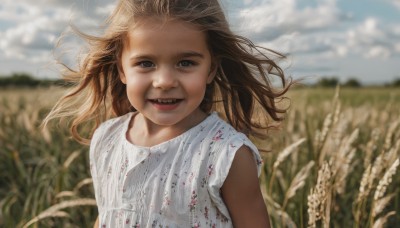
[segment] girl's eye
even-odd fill
[[[194,65],[196,64],[192,61],[188,60],[183,60],[179,62],[178,65],[180,67],[189,67]]]
[[[154,63],[153,63],[150,61],[142,61],[138,63],[137,64],[137,65],[143,68],[151,68],[155,66]]]

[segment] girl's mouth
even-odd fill
[[[171,98],[167,99],[149,99],[149,101],[155,104],[162,105],[171,105],[176,104],[183,100],[184,99],[174,99]]]
[[[181,101],[183,101],[183,99],[180,99],[168,98],[166,99],[149,99],[150,102],[157,110],[162,111],[172,111],[178,108]]]

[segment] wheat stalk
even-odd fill
[[[379,199],[380,200],[375,201],[372,210],[372,217],[374,218],[385,209],[389,202],[393,199],[396,194],[395,192],[384,197]]]
[[[63,192],[59,192],[55,197],[56,198],[68,197],[72,197],[76,196],[75,192],[71,191],[61,191]]]
[[[309,216],[309,223],[308,223],[310,227],[315,227],[316,221],[323,220],[324,227],[329,227],[330,216],[331,196],[331,182],[332,174],[328,163],[326,161],[322,166],[318,172],[317,182],[315,188],[311,189],[310,193],[308,197],[308,204],[309,208],[308,212]]]
[[[26,228],[35,223],[43,219],[50,217],[56,217],[62,215],[64,217],[69,215],[65,212],[59,211],[66,208],[68,208],[80,206],[96,206],[96,201],[93,199],[82,198],[82,199],[71,200],[62,202],[54,205],[42,212],[40,214],[29,221],[22,228]]]
[[[267,203],[268,208],[273,208],[273,210],[270,210],[270,216],[273,216],[284,221],[287,226],[290,227],[296,228],[297,227],[295,223],[291,217],[283,210],[282,209],[281,205],[280,205],[276,202],[265,192],[265,188],[263,188],[262,187],[264,201]]]
[[[79,189],[86,185],[90,184],[94,183],[93,182],[92,178],[85,178],[76,185],[73,191],[76,192],[78,192]]]
[[[283,172],[281,170],[277,169],[276,172],[276,178],[278,181],[281,187],[281,188],[286,189],[288,189],[288,184]]]
[[[286,192],[284,200],[282,206],[282,211],[286,207],[288,200],[294,196],[297,190],[298,190],[304,186],[305,185],[305,181],[308,176],[311,169],[314,166],[315,162],[313,161],[311,161],[299,171],[293,179],[287,191]]]
[[[75,151],[71,153],[68,157],[63,164],[63,168],[65,169],[69,169],[68,168],[77,157],[79,157],[79,156],[81,152],[79,151]]]
[[[285,148],[278,156],[275,162],[274,162],[271,176],[269,184],[269,192],[272,192],[273,181],[274,181],[276,171],[278,167],[289,155],[295,151],[298,146],[302,144],[306,139],[304,138],[299,139],[299,140]]]
[[[389,212],[384,216],[375,221],[372,227],[373,228],[380,228],[384,227],[384,225],[387,221],[390,216],[395,215],[396,215],[396,212],[394,211],[390,211],[392,212]]]
[[[379,129],[376,128],[372,130],[371,137],[370,141],[368,142],[366,147],[365,149],[364,166],[365,167],[367,167],[371,162],[371,158],[373,153],[377,148],[377,143],[379,139],[381,133]]]
[[[332,115],[330,112],[326,117],[324,121],[322,129],[320,133],[320,134],[316,140],[316,146],[317,150],[321,150],[322,148],[323,143],[325,140],[329,131],[333,121],[332,120]]]
[[[384,168],[383,159],[384,154],[379,154],[375,160],[371,169],[371,171],[368,182],[368,188],[372,190],[373,184],[375,180],[381,173]]]
[[[392,177],[396,172],[399,165],[399,158],[397,158],[393,163],[390,168],[386,171],[383,177],[379,182],[374,195],[374,201],[379,200],[385,194],[387,187],[392,181]]]
[[[368,186],[369,178],[370,180],[371,170],[371,165],[368,165],[367,169],[363,172],[362,178],[360,184],[358,197],[356,202],[360,202],[362,201],[368,196],[370,189]]]
[[[295,223],[291,217],[290,218],[289,214],[282,210],[278,210],[277,213],[278,216],[281,217],[282,223],[282,227],[297,228],[296,224]]]
[[[397,127],[400,123],[400,120],[395,121],[393,124],[391,124],[388,130],[385,138],[384,145],[383,147],[385,151],[389,150],[392,144],[392,137]]]
[[[285,148],[278,156],[276,160],[273,165],[273,169],[274,167],[276,169],[291,153],[295,151],[296,148],[306,140],[305,138],[302,138],[300,139],[294,143]]]
[[[335,183],[334,185],[337,193],[339,194],[343,194],[346,185],[346,181],[345,181],[348,175],[351,171],[352,170],[352,166],[351,162],[355,154],[356,150],[357,149],[352,149],[344,158],[340,159],[342,161],[341,165],[339,164],[337,164],[338,169],[337,167],[335,174],[336,172],[335,179]]]
[[[370,217],[370,224],[382,224],[386,222],[385,215],[382,219],[383,222],[378,223],[374,222],[376,215],[382,211],[384,209],[391,199],[390,195],[386,197],[382,198],[386,192],[387,188],[387,187],[392,181],[392,177],[395,173],[397,170],[398,165],[399,167],[399,158],[397,158],[390,167],[385,173],[383,177],[379,182],[375,191],[371,208],[372,211]]]
[[[52,140],[52,136],[48,128],[49,127],[45,127],[41,129],[42,136],[43,138],[46,143],[51,144]]]
[[[316,222],[320,219],[319,208],[320,202],[315,188],[311,188],[310,191],[310,192],[307,198],[307,204],[308,208],[307,211],[309,216],[308,221],[308,227],[315,228],[316,226]]]
[[[390,162],[394,160],[399,157],[398,153],[400,146],[400,140],[396,142],[395,146],[391,148],[387,151],[383,157],[384,163],[387,164],[391,164]]]
[[[341,112],[341,104],[339,100],[335,109],[335,111],[333,117],[333,124],[334,126],[337,122],[338,123]]]
[[[331,172],[335,173],[335,177],[334,186],[337,193],[342,194],[344,191],[346,183],[345,181],[347,176],[352,169],[352,165],[351,163],[356,151],[352,146],[358,137],[359,133],[359,129],[357,127],[351,134],[350,136],[346,137],[341,141],[340,146],[335,154],[335,156],[331,157],[330,162],[332,165]]]

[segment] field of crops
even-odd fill
[[[371,88],[343,89],[337,94],[334,89],[297,89],[290,92],[291,108],[286,120],[280,130],[271,131],[269,139],[256,142],[259,146],[271,151],[263,154],[265,166],[261,179],[261,185],[274,227],[400,227],[400,176],[399,165],[400,143],[400,91],[395,89]],[[57,88],[27,90],[21,89],[15,90],[7,89],[0,92],[0,227],[91,227],[97,215],[88,165],[88,148],[75,143],[69,136],[66,128],[55,123],[48,131],[40,131],[38,127],[42,119],[63,91]]]

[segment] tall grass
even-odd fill
[[[325,91],[317,90],[292,90],[292,107],[289,113],[288,118],[281,132],[272,136],[270,141],[260,142],[274,152],[264,155],[265,165],[263,179],[264,195],[270,211],[274,227],[400,227],[400,205],[400,175],[395,175],[398,171],[400,148],[400,91],[384,89],[360,89],[358,90],[329,90]]]
[[[81,181],[89,177],[87,148],[82,147],[70,139],[65,128],[54,126],[48,131],[41,132],[38,127],[41,121],[51,106],[60,95],[59,89],[51,89],[47,90],[8,90],[0,92],[0,209],[0,227],[22,227],[31,220],[35,221],[31,227],[90,227],[96,215],[93,198],[93,191],[89,182],[82,183]],[[69,201],[74,203],[58,209],[48,210],[52,206]],[[51,213],[43,214],[46,210]]]
[[[269,140],[255,143],[273,152],[263,154],[265,164],[261,181],[261,186],[274,227],[400,227],[400,185],[399,164],[400,142],[400,91],[385,89],[365,89],[337,91],[333,90],[301,89],[292,91],[289,95],[292,99],[291,109],[280,131],[271,131]],[[63,91],[57,87],[44,90],[4,90],[0,92],[0,227],[91,227],[97,215],[88,165],[88,148],[75,143],[69,136],[66,128],[55,124],[47,131],[42,132],[38,128],[40,122]]]

